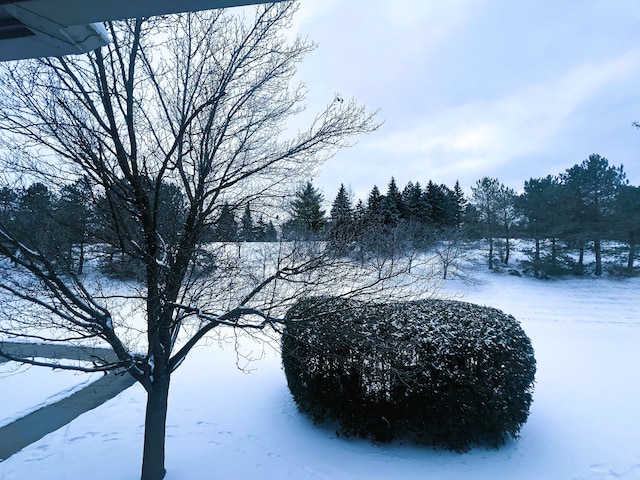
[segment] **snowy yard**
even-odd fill
[[[247,339],[241,341],[243,349],[263,358],[251,363],[249,374],[238,370],[232,342],[221,349],[216,342],[196,349],[173,378],[167,432],[167,480],[222,479],[226,480],[281,479],[480,479],[585,480],[640,479],[640,308],[637,302],[640,280],[586,279],[545,281],[479,272],[482,283],[473,287],[450,281],[446,289],[465,301],[494,306],[516,316],[532,340],[539,368],[530,419],[521,432],[521,438],[498,450],[477,449],[461,454],[403,445],[377,446],[365,441],[336,437],[331,430],[315,427],[297,413],[288,391],[277,353]],[[141,459],[145,394],[137,384],[117,397],[20,452],[0,464],[0,480],[34,479],[53,480],[88,478],[95,480],[124,480],[138,477]],[[31,369],[27,374],[0,378],[2,393],[1,402],[23,387],[34,405],[43,401],[37,391],[64,390],[71,387],[56,373],[41,371],[35,380]]]
[[[0,427],[10,423],[17,418],[24,416],[41,407],[50,404],[68,396],[85,387],[102,375],[100,374],[86,374],[64,370],[53,371],[43,368],[32,367],[11,362],[0,363],[0,384],[3,392],[0,398]],[[43,362],[48,359],[35,359]]]

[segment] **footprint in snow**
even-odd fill
[[[626,479],[635,479],[640,478],[640,464],[635,464],[630,466],[627,470],[623,471],[617,470],[607,464],[595,464],[590,466],[590,469],[595,473],[599,474],[599,478],[607,480]]]

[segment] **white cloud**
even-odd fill
[[[399,183],[431,180],[452,184],[457,179],[467,186],[485,174],[511,181],[513,186],[532,176],[558,173],[596,151],[636,172],[631,178],[639,178],[640,165],[636,165],[638,132],[629,125],[640,118],[640,104],[637,87],[640,82],[640,49],[636,49],[638,11],[630,1],[613,7],[601,0],[568,0],[564,2],[515,3],[508,0],[348,0],[302,0],[300,33],[319,43],[319,48],[302,64],[299,78],[307,81],[309,113],[320,110],[338,91],[346,97],[354,96],[379,112],[384,125],[378,132],[359,139],[359,145],[339,153],[322,168],[319,179],[329,195],[341,182],[351,183],[357,195],[375,184],[382,188],[393,174]]]
[[[417,119],[419,125],[406,129],[402,119],[388,120],[385,127],[392,132],[385,136],[384,130],[368,146],[369,150],[383,151],[392,156],[401,156],[410,160],[413,168],[421,168],[432,173],[473,170],[482,172],[510,162],[519,156],[530,155],[545,149],[566,129],[576,111],[609,88],[614,88],[617,81],[640,73],[640,50],[635,50],[600,64],[589,64],[576,67],[553,81],[538,85],[528,86],[505,96],[491,101],[476,101],[461,105],[446,107]]]

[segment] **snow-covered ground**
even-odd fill
[[[53,371],[49,369],[34,367],[13,362],[0,363],[0,386],[2,393],[0,397],[0,427],[32,412],[43,406],[48,405],[68,396],[81,389],[86,387],[102,375],[98,373],[88,374],[65,370]],[[43,362],[48,359],[35,359]]]
[[[420,479],[487,480],[504,479],[585,480],[640,479],[640,307],[638,303],[640,280],[584,279],[545,281],[479,272],[476,276],[483,282],[474,286],[449,281],[447,292],[465,296],[458,298],[500,308],[518,318],[533,341],[538,363],[537,383],[530,417],[519,438],[498,450],[477,449],[460,454],[401,444],[378,446],[362,440],[339,438],[330,430],[316,427],[297,413],[288,391],[277,353],[249,340],[241,340],[243,352],[253,351],[260,359],[251,363],[249,374],[237,369],[233,342],[221,348],[216,341],[195,350],[173,378],[167,433],[167,480],[228,479]],[[136,385],[102,406],[82,416],[0,464],[0,480],[30,479],[55,480],[85,478],[113,480],[138,478],[141,459],[145,392]],[[57,374],[36,380],[43,386],[57,381]],[[28,375],[11,377],[13,381],[33,382]],[[4,380],[0,377],[1,399],[7,395]]]

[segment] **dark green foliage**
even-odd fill
[[[395,180],[392,176],[387,189],[386,195],[382,197],[381,204],[382,221],[384,225],[390,228],[398,226],[401,218],[401,213],[404,209],[402,197],[395,182]]]
[[[531,342],[514,318],[496,309],[455,301],[430,300],[385,304],[377,304],[337,298],[312,298],[299,301],[288,313],[282,340],[282,360],[289,387],[300,410],[317,422],[337,423],[340,433],[385,441],[405,439],[455,450],[464,450],[473,445],[500,446],[510,437],[515,438],[527,419],[531,402],[536,365]]]
[[[239,227],[233,210],[228,203],[224,203],[221,209],[220,214],[213,229],[212,240],[220,242],[234,242],[238,241]]]
[[[430,181],[427,186],[425,193],[427,203],[430,205],[431,215],[431,220],[436,227],[448,227],[455,226],[457,219],[457,201],[454,192],[444,185],[437,185]]]
[[[315,188],[311,182],[307,182],[304,188],[296,192],[294,199],[291,202],[291,219],[283,224],[283,233],[286,239],[313,240],[319,239],[324,232],[327,222],[325,216],[325,211],[322,209],[323,197],[320,191]]]
[[[80,179],[73,183],[65,185],[61,188],[59,198],[55,206],[54,216],[57,225],[56,236],[60,251],[60,257],[64,259],[68,269],[74,270],[79,274],[83,274],[85,252],[85,248],[90,238],[90,232],[94,229],[92,205],[93,196],[90,185],[86,179]]]
[[[165,250],[166,246],[176,244],[183,235],[181,228],[186,212],[184,195],[177,185],[165,181],[158,183],[149,178],[142,177],[140,183],[145,194],[144,198],[135,192],[125,179],[120,179],[112,185],[103,197],[96,199],[95,219],[96,225],[93,234],[96,240],[103,244],[105,254],[101,260],[101,270],[106,274],[115,278],[141,280],[146,278],[145,253],[142,246],[151,240],[145,231],[144,217],[141,212],[148,208],[153,213],[152,222],[157,230],[155,237],[164,255],[171,256],[173,252]]]
[[[495,241],[498,237],[503,239],[503,245],[501,261],[505,265],[509,263],[510,255],[510,240],[513,235],[513,230],[519,218],[516,208],[516,198],[514,190],[504,185],[494,178],[482,177],[472,189],[472,200],[478,214],[477,219],[481,234],[487,240],[489,248],[488,257],[488,269],[494,269],[494,251]]]
[[[459,229],[464,223],[464,217],[468,202],[465,197],[461,187],[458,180],[456,181],[453,192],[455,205],[455,226]]]
[[[53,209],[54,199],[51,190],[45,185],[41,183],[33,183],[21,193],[18,203],[18,210],[15,221],[16,225],[17,236],[20,242],[32,249],[37,249],[51,253],[55,248],[51,233],[54,224],[53,213]]]
[[[338,255],[343,255],[347,253],[352,249],[355,236],[353,221],[353,209],[350,196],[342,183],[331,208],[329,221],[328,238],[329,248]]]
[[[252,218],[252,214],[249,203],[245,207],[240,223],[239,238],[242,241],[246,242],[250,242],[255,240],[255,228],[254,223]]]
[[[101,259],[99,267],[101,272],[108,277],[117,280],[132,280],[138,282],[144,282],[146,271],[144,264],[140,259],[107,246],[105,253]]]
[[[626,266],[628,276],[633,274],[637,243],[640,238],[640,187],[636,187],[628,185],[621,185],[618,190],[618,196],[616,200],[616,205],[614,219],[614,236],[619,239],[626,242],[629,245]]]
[[[265,224],[264,231],[264,232],[262,236],[263,241],[268,242],[274,242],[278,240],[278,234],[276,229],[272,221],[269,221],[269,222]]]
[[[625,177],[622,167],[610,166],[607,159],[597,154],[592,154],[580,164],[568,169],[563,176],[563,184],[566,191],[571,194],[567,198],[567,204],[571,209],[571,213],[574,219],[574,231],[571,239],[584,244],[587,239],[592,240],[596,260],[595,275],[602,275],[602,240],[610,237],[613,230],[614,215],[618,190],[624,183]]]

